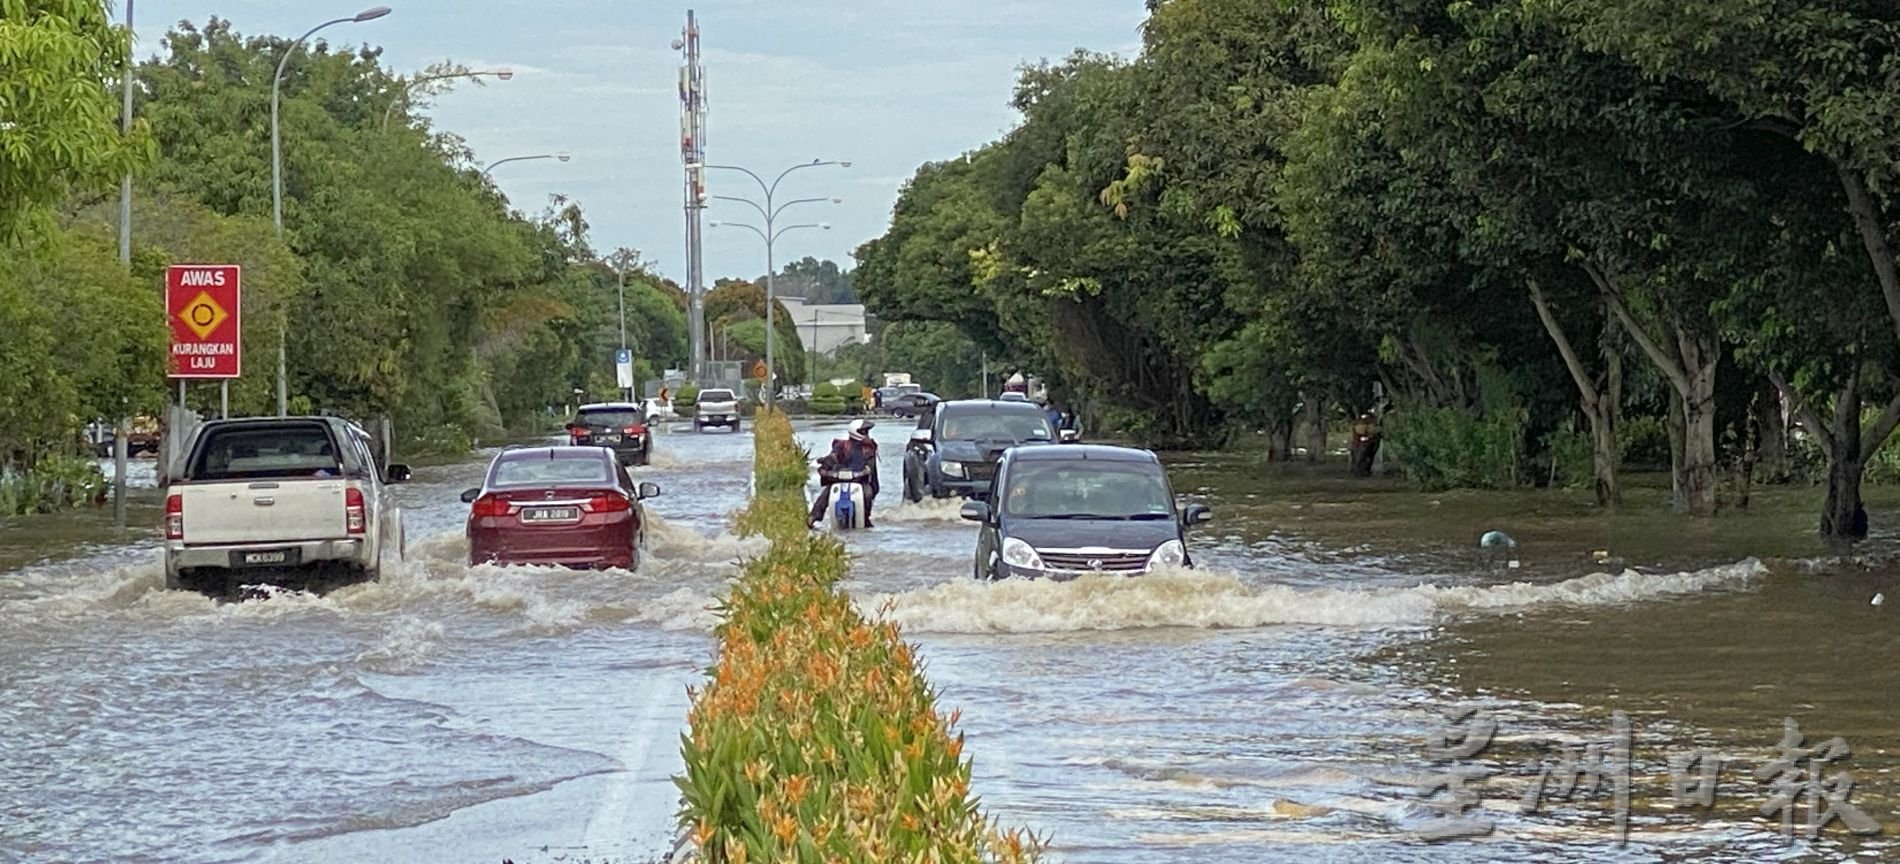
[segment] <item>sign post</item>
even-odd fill
[[[617,386],[630,394],[634,384],[633,358],[630,349],[622,348],[616,350],[615,359]]]
[[[181,406],[186,382],[195,379],[221,380],[221,415],[228,417],[228,381],[241,375],[241,268],[237,265],[209,264],[187,264],[168,267],[166,275],[166,308],[170,332],[169,377],[179,382]]]

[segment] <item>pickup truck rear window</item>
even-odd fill
[[[727,402],[736,401],[733,392],[729,390],[716,389],[702,390],[697,397],[698,402]]]
[[[342,476],[342,464],[326,429],[316,424],[229,428],[208,432],[199,446],[191,471],[191,479],[208,481]]]
[[[640,411],[629,409],[608,409],[602,410],[580,411],[576,417],[574,424],[590,427],[622,427],[644,423],[645,419]]]

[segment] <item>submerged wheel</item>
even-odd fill
[[[923,499],[923,492],[920,479],[916,476],[915,472],[907,468],[904,473],[904,481],[903,498],[912,503],[920,503]]]

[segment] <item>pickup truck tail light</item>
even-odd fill
[[[596,494],[587,500],[585,506],[588,511],[596,513],[621,512],[630,510],[632,506],[631,500],[627,496],[617,493]]]
[[[491,517],[500,517],[508,515],[510,511],[510,502],[496,495],[491,494],[481,496],[472,504],[471,515],[478,518]]]
[[[165,514],[165,535],[168,540],[180,540],[184,539],[183,524],[183,507],[182,494],[173,494],[167,498]]]
[[[345,489],[345,510],[347,533],[360,535],[366,533],[366,511],[364,498],[362,492],[355,488]]]

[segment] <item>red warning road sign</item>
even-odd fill
[[[237,378],[241,371],[240,285],[241,275],[239,265],[175,265],[168,268],[166,278],[167,312],[171,336],[169,373],[172,378],[199,379]]]

